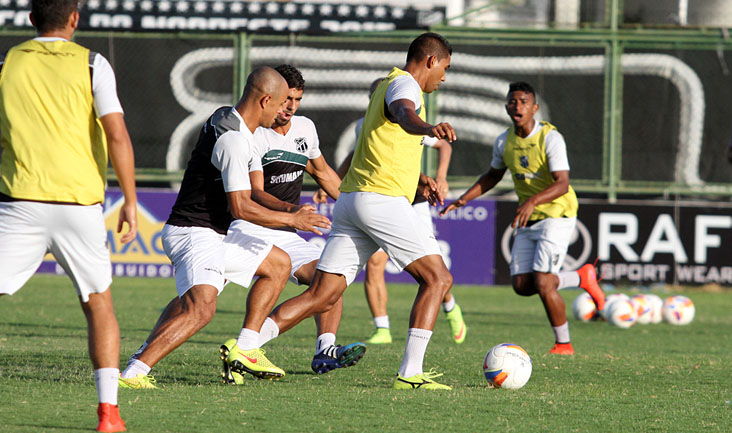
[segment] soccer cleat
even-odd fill
[[[580,287],[586,291],[592,298],[596,305],[598,311],[600,311],[604,308],[605,300],[605,295],[598,283],[595,267],[594,265],[589,263],[584,265],[579,269],[577,271],[580,278]]]
[[[550,354],[567,355],[572,355],[574,354],[574,350],[570,342],[567,343],[555,343],[554,347],[549,351]]]
[[[243,351],[235,344],[229,349],[226,345],[222,345],[220,349],[220,359],[228,364],[232,371],[241,375],[248,373],[253,375],[261,379],[275,379],[285,376],[285,371],[276,366],[266,358],[264,349],[259,348]]]
[[[113,405],[109,403],[99,403],[97,411],[99,423],[95,431],[102,432],[122,432],[126,431],[125,423],[121,418],[119,414],[119,409],[117,405]]]
[[[452,336],[456,344],[461,344],[465,340],[467,328],[463,319],[462,313],[461,309],[459,305],[455,304],[454,309],[446,313],[446,317],[449,323],[451,330]]]
[[[433,369],[430,372],[418,374],[407,378],[405,378],[397,374],[393,386],[394,389],[424,389],[435,390],[439,389],[444,390],[449,390],[453,389],[449,386],[437,383],[432,379],[442,376],[442,373],[436,373]]]
[[[222,363],[222,369],[221,373],[222,379],[224,384],[240,385],[244,384],[244,380],[245,376],[232,370],[226,360],[225,356],[220,356]],[[225,342],[218,351],[222,354],[225,352],[227,357],[229,352],[236,344],[236,339],[230,339]]]
[[[312,370],[317,374],[324,374],[334,369],[348,367],[355,365],[364,356],[366,349],[366,345],[358,342],[346,346],[332,345],[315,355],[312,361],[311,366]]]
[[[145,375],[139,374],[135,377],[129,378],[124,378],[120,375],[118,380],[119,388],[130,389],[155,389],[159,388],[155,385],[156,381],[152,375]]]
[[[392,339],[391,334],[389,328],[376,328],[376,331],[367,341],[368,344],[388,344],[392,343]]]

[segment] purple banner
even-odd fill
[[[435,233],[446,263],[452,274],[455,284],[465,284],[488,285],[494,284],[495,278],[495,258],[494,254],[495,234],[496,202],[492,200],[473,200],[466,206],[451,213],[445,218],[438,217],[438,208],[431,207]],[[395,265],[389,261],[386,268],[385,277],[387,282],[413,283],[414,279],[407,272],[399,272]],[[317,207],[318,213],[326,216],[332,220],[332,211],[335,204],[332,200],[328,204],[316,205],[311,202],[310,196],[303,196],[302,202],[313,204]],[[302,236],[312,242],[324,245],[327,233],[322,237],[310,233],[301,233]],[[363,271],[355,280],[363,282]]]
[[[177,194],[173,191],[152,191],[138,190],[138,235],[132,242],[122,245],[119,241],[120,235],[116,233],[117,218],[122,201],[121,191],[113,189],[107,192],[104,208],[105,220],[114,276],[151,277],[173,277],[173,268],[162,248],[161,235],[162,227],[167,219]],[[435,232],[447,266],[452,272],[455,284],[482,284],[489,285],[495,283],[495,234],[496,202],[491,200],[476,200],[445,218],[438,217],[438,208],[431,208]],[[386,282],[415,282],[407,272],[399,272],[390,261],[385,274]],[[63,274],[61,268],[49,254],[37,272]],[[325,244],[326,237],[303,232],[301,236],[321,246]],[[318,212],[332,219],[333,202],[323,205],[316,205]],[[303,194],[303,203],[312,203],[310,194]],[[363,281],[363,272],[356,280]]]

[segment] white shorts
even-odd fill
[[[234,228],[230,228],[226,236],[220,234],[209,228],[197,227],[182,227],[165,224],[162,233],[163,248],[174,266],[177,293],[179,297],[186,293],[191,287],[202,284],[214,286],[221,293],[226,281],[229,280],[244,287],[249,286],[257,270],[272,249],[272,244],[261,239],[249,236]]]
[[[89,294],[105,292],[112,282],[112,273],[102,206],[97,204],[88,206],[57,204],[27,201],[0,202],[0,293],[12,294],[19,290],[37,270],[46,254],[50,252],[69,276],[83,302],[88,302]]]
[[[291,266],[290,281],[296,284],[301,284],[294,275],[302,266],[318,260],[322,252],[322,248],[302,238],[295,232],[273,229],[257,225],[247,221],[241,220],[235,220],[231,226],[247,234],[271,242],[290,256]]]
[[[348,285],[352,282],[372,254],[382,247],[400,271],[413,262],[427,255],[440,255],[439,246],[433,234],[418,217],[414,209],[405,197],[395,197],[369,192],[341,193],[334,208],[332,230],[326,243],[317,268],[326,272],[345,275]]]
[[[510,271],[511,275],[525,274],[535,272],[550,273],[557,274],[560,270],[563,263],[572,234],[576,224],[576,218],[546,218],[530,226],[518,229],[512,246],[511,255]]]
[[[429,202],[425,201],[412,205],[418,217],[430,232],[434,234],[434,229],[431,212],[430,211],[430,206]]]

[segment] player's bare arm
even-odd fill
[[[343,179],[348,171],[355,151],[351,151],[342,162],[337,169],[336,173],[339,179]],[[328,193],[321,187],[313,196],[313,201],[318,204],[327,202]]]
[[[452,126],[448,123],[444,122],[433,125],[425,122],[417,115],[415,105],[411,100],[405,99],[399,99],[389,104],[388,109],[396,121],[406,132],[415,135],[427,135],[451,142],[457,139],[456,134]]]
[[[438,150],[438,166],[435,178],[434,178],[438,188],[443,198],[444,199],[449,191],[449,185],[446,179],[452,153],[452,146],[447,140],[439,140],[433,147]]]
[[[512,227],[525,227],[536,206],[544,203],[548,203],[561,196],[567,193],[569,189],[569,171],[559,171],[551,173],[554,180],[554,183],[543,191],[532,196],[523,203],[517,209],[516,214],[512,223]]]
[[[478,197],[493,188],[503,177],[507,169],[505,168],[499,169],[491,167],[489,171],[485,173],[464,193],[460,197],[445,208],[440,213],[441,216],[446,214],[455,209],[465,206],[466,203],[473,199]]]
[[[138,223],[136,209],[137,204],[135,179],[134,152],[128,131],[122,113],[117,112],[107,114],[100,118],[107,140],[110,159],[124,197],[124,203],[120,210],[117,227],[117,233],[121,233],[124,223],[128,224],[128,230],[121,236],[121,243],[127,243],[136,238]]]
[[[287,202],[281,200],[265,191],[264,186],[264,182],[263,171],[256,170],[249,173],[251,188],[251,198],[262,206],[271,210],[282,212],[294,212],[298,210],[300,206]]]
[[[333,199],[337,199],[339,195],[339,189],[341,181],[341,177],[328,165],[324,157],[322,155],[317,158],[308,160],[308,162],[305,168],[306,172],[311,175],[324,191]]]
[[[299,230],[312,232],[322,236],[322,232],[318,228],[330,228],[331,224],[327,218],[314,212],[313,206],[305,206],[292,213],[274,211],[262,206],[252,199],[250,190],[239,190],[235,191],[227,192],[227,199],[230,211],[234,218],[245,220],[266,227],[274,228],[287,226]]]

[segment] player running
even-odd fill
[[[154,379],[148,374],[153,366],[208,323],[215,313],[217,297],[228,280],[247,288],[254,276],[259,277],[249,291],[244,322],[239,338],[243,363],[241,370],[263,378],[283,377],[285,373],[266,358],[259,342],[259,331],[287,281],[291,267],[289,255],[269,242],[252,236],[231,225],[233,219],[242,219],[269,227],[288,227],[320,233],[318,229],[330,227],[330,222],[324,217],[315,213],[313,206],[305,206],[292,213],[272,211],[253,201],[248,169],[251,158],[251,146],[255,129],[260,126],[271,126],[286,99],[288,88],[285,79],[271,67],[260,67],[249,75],[242,97],[235,107],[223,107],[216,110],[203,126],[185,172],[180,191],[162,235],[163,246],[174,267],[179,301],[174,300],[169,303],[146,341],[134,355],[120,378],[120,386],[128,388],[155,388]]]
[[[514,125],[497,138],[494,145],[490,170],[484,174],[459,198],[440,212],[442,216],[493,188],[502,178],[508,168],[511,172],[519,203],[512,225],[516,230],[511,255],[510,269],[514,291],[521,296],[529,296],[539,293],[555,335],[555,344],[549,353],[567,355],[573,354],[564,302],[557,290],[569,287],[581,287],[589,293],[600,310],[604,305],[604,294],[597,283],[595,267],[591,264],[586,264],[577,271],[559,272],[565,257],[571,235],[575,227],[578,204],[574,191],[569,184],[569,166],[564,138],[552,124],[534,120],[534,116],[539,108],[533,87],[525,82],[511,83],[507,97],[506,110]]]
[[[97,431],[112,432],[126,431],[117,404],[120,335],[110,290],[112,272],[102,207],[109,155],[125,199],[119,214],[118,233],[126,222],[129,230],[120,238],[123,244],[135,239],[137,227],[133,150],[117,94],[114,73],[108,61],[101,55],[71,41],[79,22],[78,2],[74,0],[32,1],[30,19],[39,37],[11,48],[0,60],[0,127],[2,133],[2,161],[0,165],[0,295],[12,294],[21,288],[36,271],[46,253],[50,252],[73,282],[88,324],[88,343],[99,400]]]
[[[388,261],[388,256],[383,250],[379,250],[370,257],[366,265],[364,286],[366,298],[370,308],[376,329],[373,335],[366,341],[370,344],[390,344],[392,340],[389,317],[387,311],[388,292],[384,275]],[[447,195],[449,188],[446,178],[452,152],[452,145],[445,140],[440,140],[434,137],[424,136],[421,145],[438,149],[438,166],[435,181],[438,189],[443,197]],[[464,343],[467,333],[467,328],[464,322],[461,309],[450,290],[443,300],[442,307],[451,330],[452,340],[457,344]],[[413,206],[419,218],[434,235],[434,230],[428,201],[422,196],[418,195],[414,200]],[[352,150],[338,168],[337,174],[344,177],[350,167],[354,151]],[[325,191],[321,189],[312,197],[316,203],[326,203]],[[356,123],[354,149],[358,142],[358,138],[362,128],[364,118],[360,118]],[[378,85],[385,78],[379,78],[371,83],[369,96],[371,96]]]
[[[303,97],[305,82],[300,71],[291,65],[283,64],[275,68],[286,80],[289,88],[286,103],[270,128],[260,127],[255,131],[253,141],[253,154],[250,175],[254,200],[265,206],[279,211],[291,212],[299,208],[304,172],[309,173],[331,198],[338,199],[340,179],[321,154],[318,135],[314,123],[305,116],[295,116]],[[310,285],[321,253],[320,248],[299,236],[294,229],[288,227],[268,228],[242,220],[235,220],[231,226],[253,236],[268,240],[288,254],[291,261],[290,281],[302,285]],[[339,368],[355,365],[365,353],[366,347],[363,343],[355,343],[345,346],[335,345],[337,331],[342,311],[342,303],[340,299],[335,308],[321,315],[315,315],[317,330],[316,352],[311,363],[312,371],[321,374]],[[231,338],[221,348],[223,367],[222,375],[226,383],[240,384],[244,378],[230,367],[237,362],[241,363],[241,343]],[[279,331],[275,321],[267,317],[260,332],[260,346],[277,336]]]
[[[285,332],[307,317],[330,310],[334,306],[370,256],[382,247],[396,264],[409,272],[420,284],[410,318],[410,326],[403,360],[394,384],[396,389],[451,389],[432,380],[441,374],[423,371],[423,359],[442,300],[452,284],[452,278],[442,259],[437,241],[417,219],[411,202],[418,187],[433,202],[443,202],[433,180],[420,173],[422,147],[420,143],[423,136],[428,135],[453,141],[457,136],[449,123],[430,124],[425,122],[422,92],[434,92],[445,78],[445,71],[450,65],[452,48],[443,37],[434,33],[424,33],[410,44],[405,69],[395,68],[378,87],[371,98],[363,128],[352,164],[340,187],[341,193],[334,208],[333,227],[322,253],[312,284],[304,293],[281,304],[271,316],[281,332]]]

